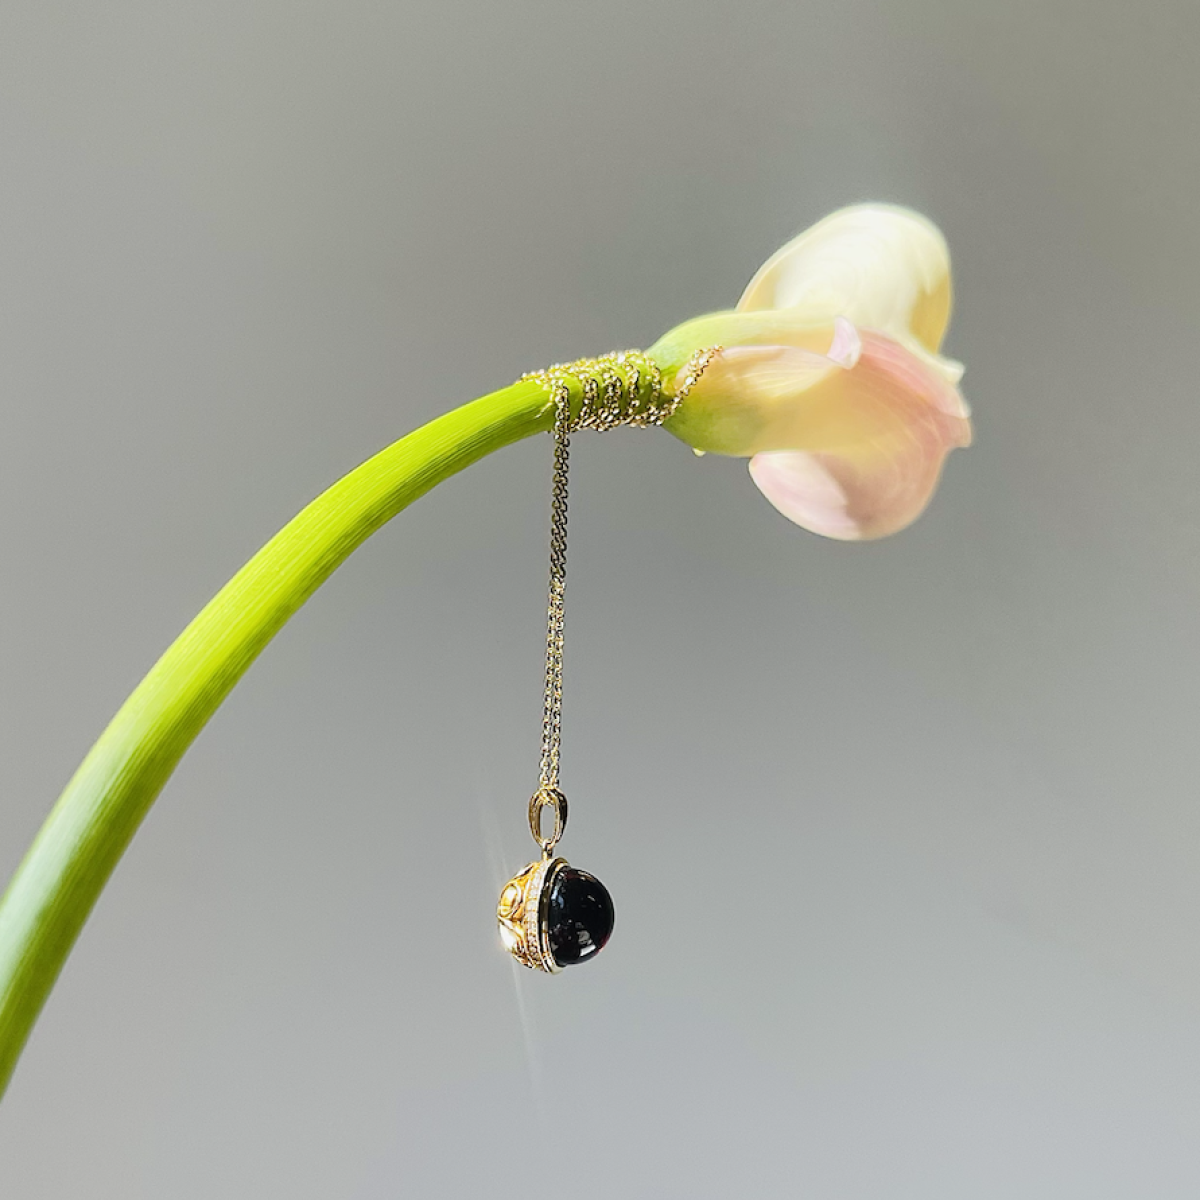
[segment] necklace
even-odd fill
[[[641,352],[629,351],[554,366],[522,377],[545,387],[555,411],[545,683],[539,781],[528,806],[528,825],[542,856],[526,866],[503,887],[496,910],[502,943],[520,964],[549,973],[593,958],[607,942],[614,927],[614,907],[607,889],[598,879],[554,854],[567,824],[568,803],[559,783],[562,714],[568,482],[570,435],[578,429],[608,430],[622,425],[647,426],[663,424],[701,376],[717,349],[698,351],[683,373],[683,383],[672,397],[664,394],[659,368]],[[543,829],[546,809],[554,820],[549,833]],[[578,410],[572,415],[572,394],[579,395]]]

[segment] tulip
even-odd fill
[[[948,450],[971,443],[969,411],[957,388],[962,366],[938,355],[951,307],[949,255],[942,235],[928,219],[901,207],[871,204],[836,211],[783,247],[755,274],[734,311],[697,318],[668,333],[648,352],[682,388],[695,350],[719,345],[666,428],[699,451],[749,457],[751,477],[770,502],[790,520],[818,534],[844,540],[878,538],[906,527],[924,510],[935,488]]]

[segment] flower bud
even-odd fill
[[[949,255],[938,229],[920,215],[894,206],[863,205],[832,214],[777,252],[755,275],[735,311],[698,318],[673,329],[648,351],[678,392],[692,355],[702,347],[720,346],[665,427],[697,450],[751,458],[751,476],[770,502],[786,516],[814,532],[840,539],[878,538],[904,527],[919,515],[932,495],[948,450],[971,443],[969,411],[957,389],[962,367],[937,355],[950,311]]]

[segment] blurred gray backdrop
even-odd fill
[[[978,445],[953,456],[932,509],[912,530],[878,545],[833,545],[791,527],[758,496],[741,461],[703,459],[660,432],[580,436],[574,459],[564,778],[574,813],[563,851],[613,889],[618,931],[597,963],[551,980],[512,968],[494,937],[495,893],[532,850],[524,823],[539,733],[550,441],[538,438],[493,456],[423,499],[357,553],[271,646],[185,758],[85,928],[0,1109],[0,1194],[7,1198],[523,1196],[963,1200],[1193,1197],[1200,1193],[1200,406],[1196,405],[1200,11],[1192,0],[596,2],[3,2],[0,19],[0,871],[7,878],[81,756],[146,668],[229,575],[307,500],[365,457],[434,415],[550,361],[648,343],[684,317],[729,305],[768,253],[831,208],[867,198],[911,203],[943,226],[955,255],[957,309],[947,352],[965,361]],[[546,1154],[540,1171],[523,1150],[531,1105]]]

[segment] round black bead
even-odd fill
[[[605,944],[613,931],[615,916],[612,900],[605,886],[591,874],[564,865],[553,874],[545,918],[548,944],[555,962],[562,967],[582,962],[594,956]]]

